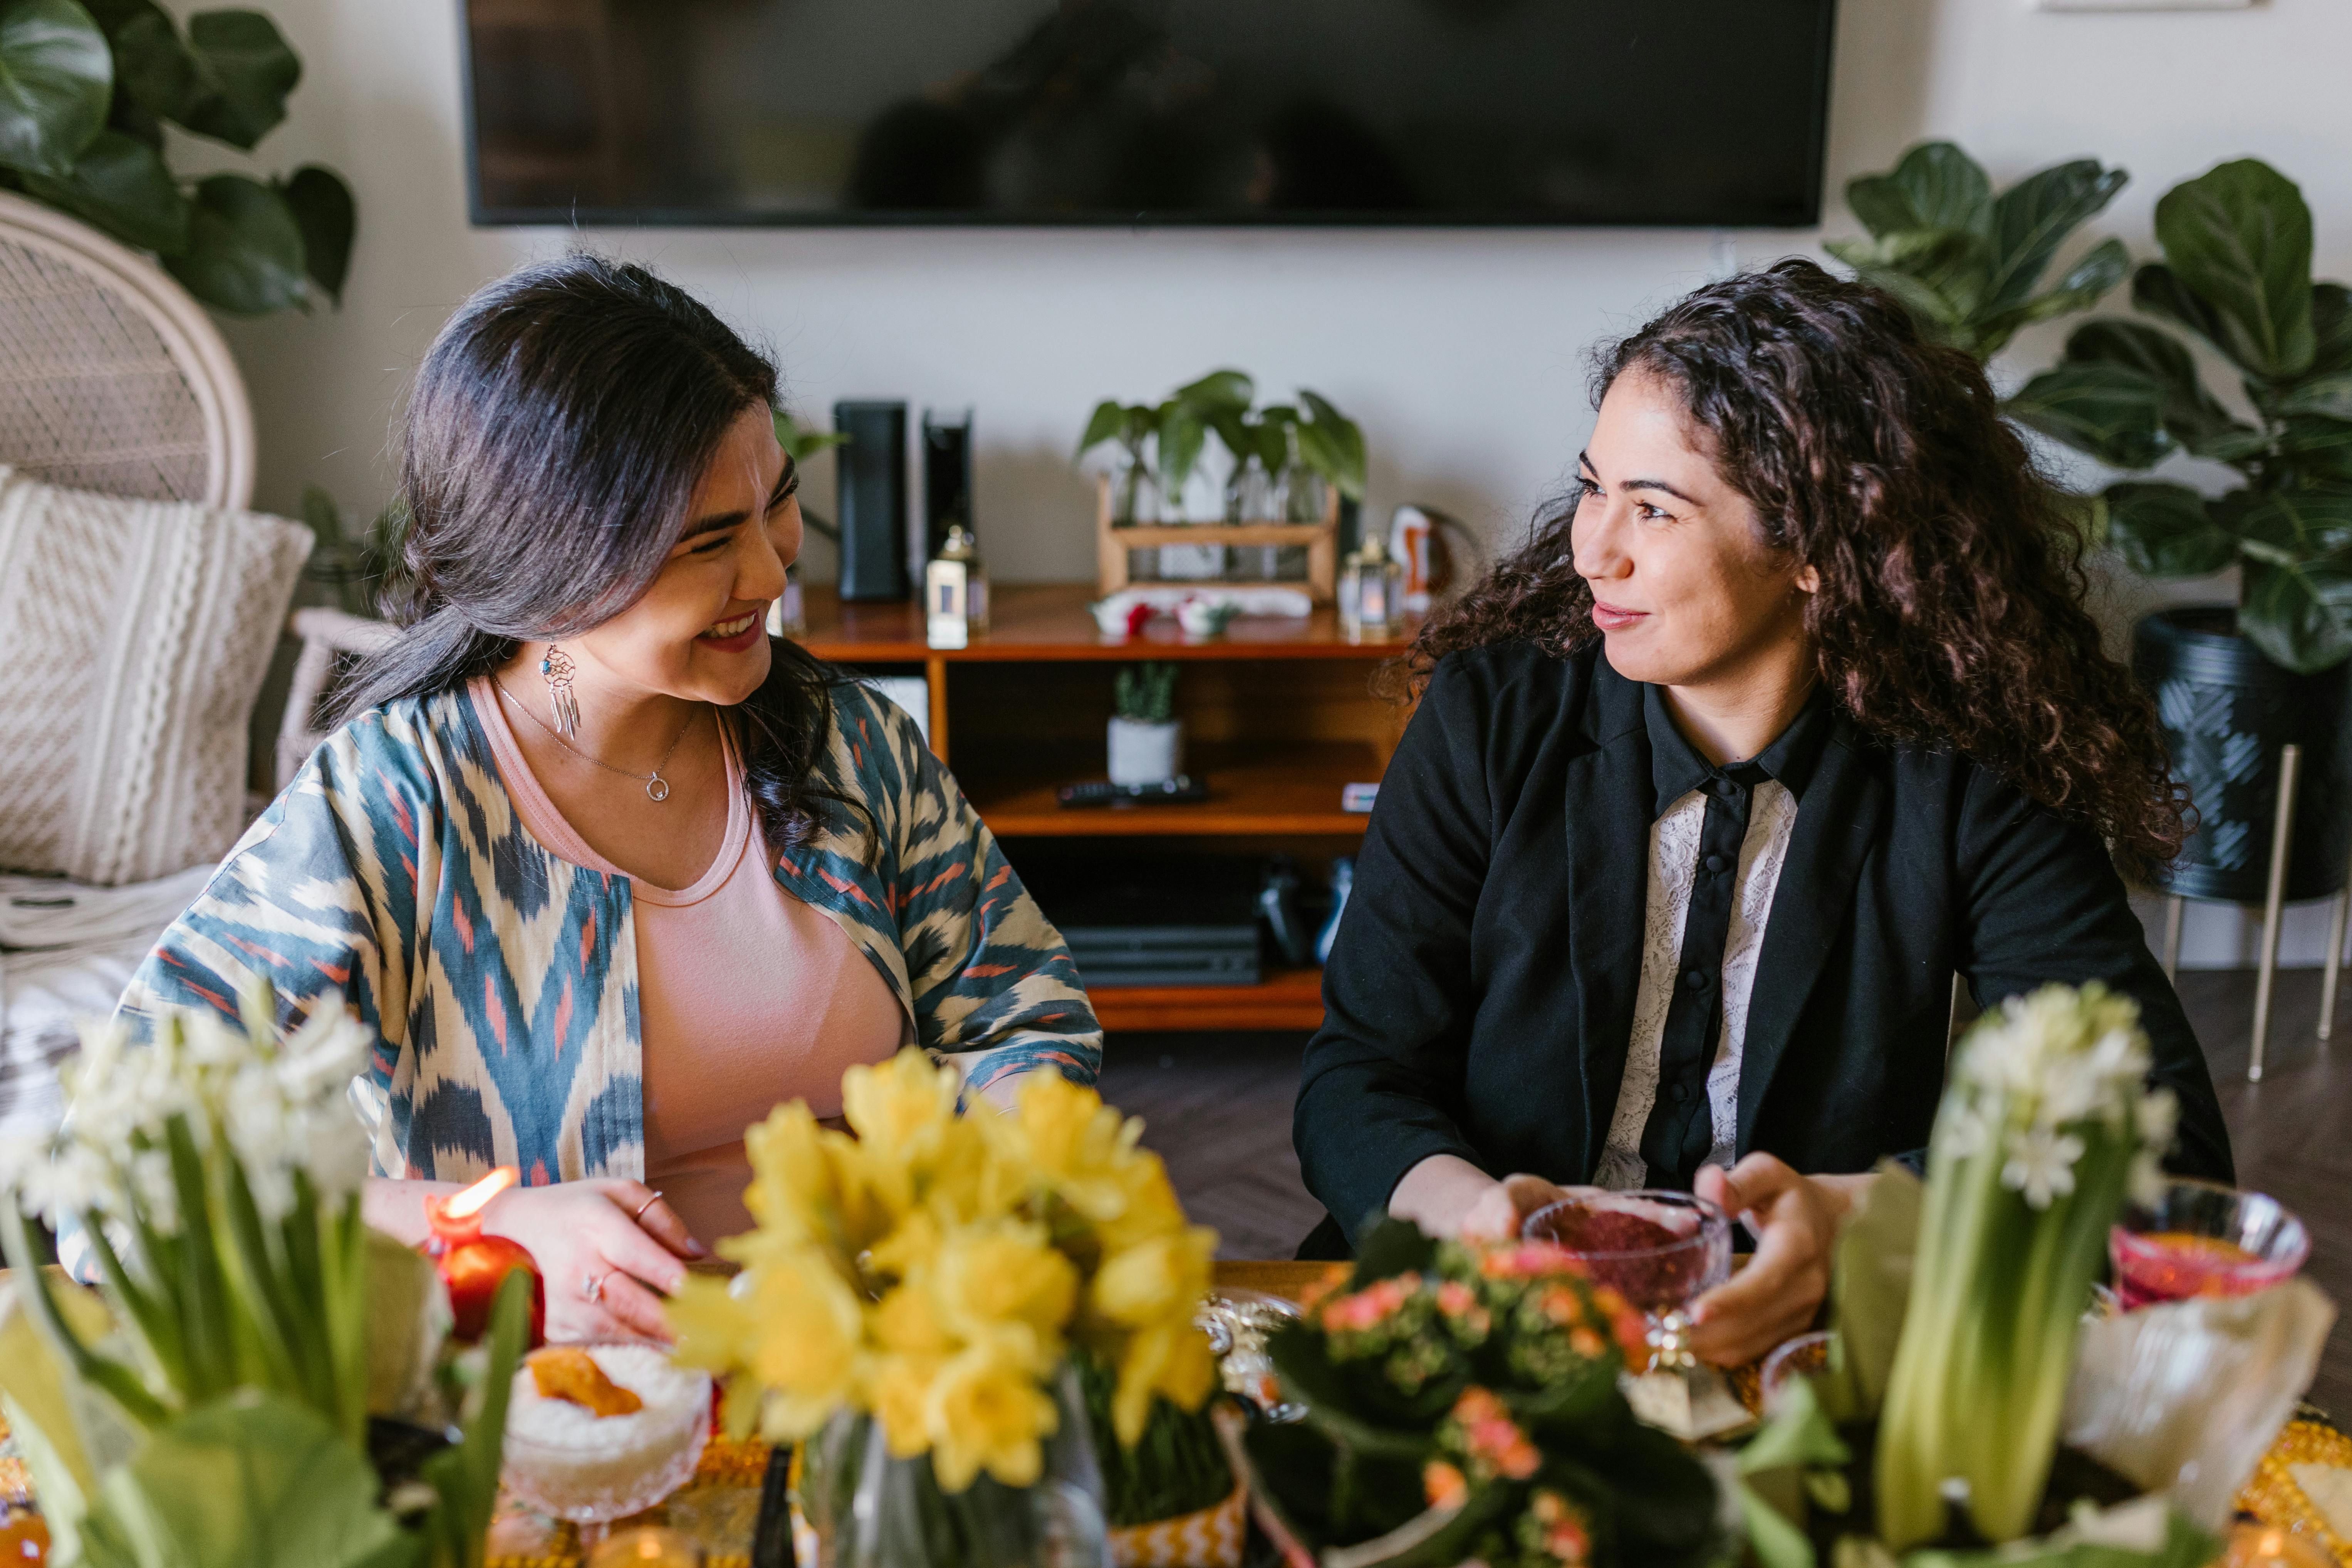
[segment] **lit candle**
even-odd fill
[[[2275,1527],[2242,1523],[2232,1529],[2225,1554],[2219,1560],[2215,1568],[2325,1568],[2333,1559],[2309,1540]]]
[[[519,1173],[514,1167],[499,1167],[477,1183],[447,1197],[427,1196],[424,1209],[432,1233],[423,1251],[433,1259],[447,1289],[455,1321],[453,1333],[461,1342],[478,1341],[486,1330],[498,1289],[509,1273],[520,1269],[531,1275],[532,1284],[530,1343],[535,1347],[544,1341],[544,1287],[528,1250],[509,1238],[482,1234],[482,1211],[492,1199],[519,1180]]]
[[[706,1557],[698,1543],[676,1531],[657,1526],[642,1526],[608,1535],[588,1559],[589,1568],[702,1568]]]

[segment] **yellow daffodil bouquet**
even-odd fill
[[[783,1106],[745,1134],[753,1179],[746,1198],[757,1228],[718,1247],[743,1270],[731,1281],[693,1278],[670,1305],[679,1358],[724,1378],[729,1425],[785,1442],[865,1424],[889,1461],[928,1458],[939,1492],[953,1499],[984,1476],[1002,1489],[1030,1489],[1045,1472],[1049,1439],[1082,1415],[1069,1395],[1069,1363],[1084,1357],[1112,1380],[1111,1419],[1119,1443],[1134,1446],[1160,1397],[1191,1411],[1205,1403],[1216,1376],[1212,1352],[1193,1317],[1207,1289],[1214,1233],[1188,1224],[1160,1158],[1138,1146],[1142,1125],[1103,1105],[1097,1094],[1048,1072],[1024,1083],[1010,1113],[978,1101],[959,1115],[960,1075],[915,1050],[845,1074],[843,1106],[854,1136],[821,1126],[803,1101]]]

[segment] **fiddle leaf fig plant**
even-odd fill
[[[2105,208],[2129,178],[2126,172],[2083,159],[2042,169],[1995,195],[1984,169],[1954,143],[1939,142],[1914,146],[1891,172],[1857,177],[1845,188],[1849,204],[1872,237],[1827,241],[1826,248],[1862,278],[1901,300],[1930,338],[1990,361],[2026,325],[2091,307],[2129,272],[2129,256],[2121,242],[2110,237],[2093,247],[2052,287],[2042,286],[2058,251],[2074,231]]]
[[[2201,576],[2236,563],[2242,570],[2238,627],[2270,659],[2297,673],[2318,672],[2352,656],[2352,295],[2343,284],[2312,280],[2313,226],[2309,208],[2294,183],[2258,160],[2238,160],[2176,186],[2157,204],[2156,232],[2165,260],[2142,266],[2133,279],[2133,304],[2143,314],[2202,340],[2238,370],[2250,418],[2233,411],[2204,385],[2189,344],[2162,327],[2134,320],[2093,320],[2071,335],[2062,363],[2028,383],[2008,406],[2014,418],[2117,469],[2145,470],[2179,453],[2233,468],[2242,482],[2211,498],[2180,483],[2134,478],[2109,486],[2101,496],[2108,540],[2136,569],[2156,577]]]
[[[229,314],[252,315],[341,300],[355,228],[355,203],[343,180],[316,164],[266,182],[230,172],[184,181],[163,158],[166,122],[247,153],[284,118],[286,99],[299,80],[300,63],[268,16],[250,10],[212,10],[189,16],[184,34],[152,0],[0,0],[0,183],[154,256],[196,298]]]

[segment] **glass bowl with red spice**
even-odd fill
[[[2198,1181],[2169,1181],[2153,1203],[2131,1205],[2110,1232],[2110,1257],[2115,1267],[2116,1307],[2121,1310],[2203,1296],[2228,1297],[2249,1295],[2286,1280],[2301,1269],[2309,1254],[2309,1235],[2301,1219],[2270,1196]]]
[[[1579,1258],[1595,1283],[1612,1287],[1635,1309],[1655,1315],[1674,1310],[1730,1277],[1731,1237],[1729,1219],[1719,1206],[1688,1193],[1654,1189],[1617,1192],[1584,1188],[1535,1211],[1523,1222],[1523,1237],[1555,1244]]]

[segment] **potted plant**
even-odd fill
[[[804,1100],[781,1108],[746,1133],[757,1228],[719,1247],[745,1270],[732,1284],[690,1278],[671,1305],[681,1359],[727,1377],[730,1425],[802,1443],[796,1504],[821,1541],[820,1561],[902,1568],[988,1568],[1105,1562],[1105,1490],[1080,1373],[1108,1381],[1108,1442],[1134,1448],[1160,1407],[1199,1412],[1213,1391],[1215,1362],[1193,1318],[1207,1289],[1213,1233],[1189,1226],[1159,1159],[1136,1146],[1140,1129],[1054,1072],[1032,1075],[1011,1113],[977,1100],[959,1112],[960,1074],[915,1050],[844,1074],[842,1106],[854,1135],[820,1127]]]
[[[2146,1088],[2148,1047],[2134,1003],[2093,985],[2045,987],[1985,1016],[1959,1045],[1931,1137],[1925,1184],[1889,1161],[1836,1244],[1827,1370],[1766,1389],[1769,1423],[1738,1455],[1737,1496],[1755,1560],[1767,1568],[2059,1568],[2093,1563],[2125,1568],[2195,1568],[2212,1561],[2234,1497],[2306,1384],[2334,1312],[2304,1280],[2237,1300],[2188,1300],[2112,1315],[2093,1311],[2093,1288],[2126,1195],[2162,1188],[2158,1157],[2171,1142],[2177,1110],[2168,1091]]]
[[[1173,717],[1172,702],[1177,667],[1172,661],[1149,661],[1122,668],[1115,679],[1113,715],[1108,723],[1108,770],[1111,784],[1123,785],[1156,784],[1174,777],[1184,769],[1182,722]]]
[[[1637,1421],[1619,1384],[1629,1351],[1647,1356],[1643,1316],[1587,1278],[1581,1261],[1553,1243],[1437,1241],[1406,1221],[1385,1220],[1365,1237],[1350,1276],[1266,1341],[1286,1401],[1303,1411],[1297,1422],[1255,1421],[1240,1439],[1262,1516],[1287,1562],[1440,1568],[1477,1562],[1492,1568],[1696,1568],[1726,1561],[1716,1488],[1701,1460],[1674,1437]]]
[[[441,1355],[450,1310],[431,1264],[360,1219],[366,1140],[343,1099],[374,1037],[334,998],[281,1039],[267,987],[246,997],[241,1032],[203,1009],[165,1014],[152,1047],[131,1047],[114,1025],[89,1031],[82,1055],[65,1068],[71,1097],[65,1131],[18,1149],[0,1176],[0,1236],[12,1273],[12,1300],[0,1300],[0,1386],[61,1560],[113,1568],[236,1564],[262,1568],[479,1568],[498,1488],[508,1391],[529,1330],[534,1275],[518,1270],[499,1289],[485,1348],[469,1355],[472,1410],[454,1445],[434,1396],[461,1367]],[[44,1267],[28,1214],[80,1234],[103,1282],[94,1292]]]
[[[2143,470],[2180,454],[2232,468],[2238,482],[2216,496],[2168,480],[2133,479],[2109,485],[2100,497],[2106,537],[2133,568],[2156,577],[2197,577],[2236,566],[2241,574],[2238,603],[2159,612],[2136,628],[2134,663],[2155,693],[2178,776],[2191,788],[2200,821],[2185,855],[2162,879],[2171,891],[2240,901],[2262,900],[2281,747],[2298,742],[2307,759],[2285,897],[2323,897],[2343,885],[2351,768],[2343,755],[2346,658],[2352,654],[2352,296],[2341,283],[2312,281],[2312,216],[2296,185],[2258,160],[2239,160],[2178,185],[2158,203],[2155,228],[2166,259],[2137,269],[2133,301],[2141,313],[2195,334],[2239,372],[2245,402],[2235,411],[2204,386],[2189,343],[2147,321],[2097,319],[2074,331],[2061,364],[2029,382],[2010,405],[2019,420],[2118,469]]]
[[[1113,488],[1112,521],[1119,525],[1186,520],[1183,494],[1213,432],[1230,458],[1223,490],[1223,521],[1230,523],[1274,521],[1320,522],[1327,512],[1329,487],[1354,502],[1364,498],[1366,446],[1360,428],[1318,393],[1302,388],[1297,402],[1255,409],[1255,383],[1245,372],[1217,369],[1179,389],[1160,405],[1121,405],[1111,399],[1097,405],[1079,444],[1078,456],[1116,441],[1121,453]],[[1221,575],[1223,552],[1212,546],[1161,546],[1163,575]],[[1171,557],[1171,552],[1216,551],[1216,557]],[[1262,574],[1270,581],[1279,574],[1271,561]]]
[[[1995,195],[1984,170],[1956,145],[1939,141],[1913,147],[1891,172],[1856,177],[1845,187],[1849,205],[1871,234],[1868,240],[1831,240],[1825,247],[1864,279],[1900,299],[1929,337],[1988,362],[2024,326],[2092,306],[2127,275],[2130,259],[2121,241],[2108,237],[2091,249],[2052,288],[2042,288],[2044,276],[2068,236],[2106,206],[2129,176],[2088,159],[2040,170]]]
[[[20,0],[0,29],[0,75],[14,86],[0,97],[0,164],[9,185],[157,258],[199,300],[232,314],[257,315],[341,298],[355,226],[355,204],[344,181],[325,167],[309,164],[267,184],[230,172],[183,183],[163,160],[166,124],[248,153],[284,116],[285,100],[300,78],[300,63],[268,16],[252,10],[202,11],[188,17],[184,35],[154,0]]]

